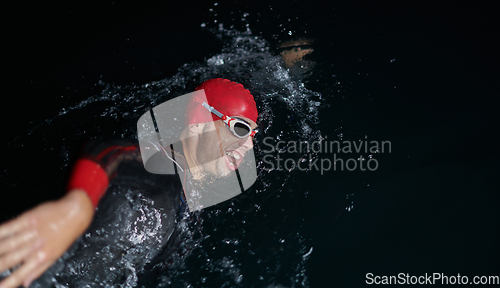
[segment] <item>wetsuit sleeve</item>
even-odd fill
[[[99,201],[105,193],[112,178],[116,176],[118,166],[125,161],[141,161],[140,154],[140,150],[137,141],[131,140],[123,140],[92,140],[85,143],[82,149],[81,155],[74,164],[67,186],[67,191],[78,188],[82,189],[86,192],[95,208],[98,205]]]

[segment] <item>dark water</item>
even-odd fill
[[[115,137],[134,138],[136,120],[148,108],[190,91],[202,80],[212,77],[227,77],[250,86],[263,113],[260,126],[266,132],[257,138],[256,153],[260,169],[258,182],[245,194],[202,213],[192,235],[191,254],[168,267],[161,267],[128,285],[194,287],[359,287],[365,285],[365,274],[383,275],[441,273],[451,276],[499,275],[499,253],[498,170],[496,105],[498,73],[492,7],[479,4],[468,6],[427,3],[377,5],[363,2],[325,4],[293,1],[282,4],[268,2],[184,4],[141,5],[102,3],[98,6],[83,5],[22,7],[16,26],[28,21],[31,26],[12,33],[10,60],[14,63],[5,94],[2,182],[3,195],[1,216],[4,220],[42,201],[61,197],[68,169],[85,138]],[[376,171],[276,171],[265,171],[265,136],[284,141],[391,141],[391,153],[341,153],[337,157],[379,161]],[[306,57],[315,67],[303,78],[289,78],[276,53],[278,43],[300,37],[313,39],[314,52]],[[333,159],[333,152],[312,153],[313,159]],[[311,156],[285,152],[279,155],[295,159]]]

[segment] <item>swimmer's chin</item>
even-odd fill
[[[192,173],[192,178],[202,184],[207,182],[207,184],[212,183],[217,180],[221,180],[230,176],[230,175],[235,173],[236,172],[228,169],[221,169],[216,172],[218,173],[202,172],[201,171],[194,173]]]
[[[221,179],[227,177],[233,173],[234,173],[237,168],[233,163],[230,163],[226,158],[228,157],[225,157],[221,158],[218,164],[218,166],[215,170],[217,171],[214,173],[210,173],[210,176]],[[232,167],[229,166],[232,165]]]
[[[216,174],[211,174],[209,177],[217,179],[222,179],[226,178],[231,175],[234,171],[227,169],[223,169],[225,170],[220,171]]]

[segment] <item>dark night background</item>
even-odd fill
[[[346,1],[327,3],[288,1],[243,1],[227,3],[219,1],[216,20],[231,22],[229,11],[250,13],[248,20],[254,35],[261,35],[273,45],[289,38],[275,25],[299,16],[292,26],[299,35],[315,38],[313,60],[320,64],[307,88],[334,96],[329,102],[332,108],[324,112],[320,128],[328,134],[341,125],[348,137],[368,135],[393,142],[393,153],[380,157],[381,169],[375,173],[337,173],[326,179],[314,174],[315,184],[303,184],[304,190],[313,191],[310,205],[299,211],[308,224],[306,230],[314,250],[306,270],[312,287],[358,287],[364,284],[365,274],[392,275],[402,272],[414,275],[437,272],[452,275],[499,275],[499,239],[498,138],[499,54],[498,5],[490,1],[459,2],[449,1],[376,2],[370,1]],[[174,75],[181,64],[199,61],[220,52],[221,43],[216,42],[208,32],[200,29],[200,24],[215,17],[209,12],[215,2],[167,1],[155,4],[102,1],[94,5],[88,3],[28,4],[7,8],[4,13],[11,16],[4,28],[4,51],[6,73],[3,97],[3,148],[18,135],[29,131],[31,126],[92,95],[99,80],[117,85],[142,84]],[[15,185],[2,183],[2,220],[44,200],[58,198],[62,193],[62,181],[52,184],[52,176],[60,170],[52,164],[49,155],[36,150],[5,151],[4,176],[19,182]],[[334,188],[355,193],[354,211],[337,215],[339,195],[327,192]],[[330,76],[334,73],[343,85],[333,85]]]

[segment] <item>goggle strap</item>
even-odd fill
[[[218,111],[213,107],[209,105],[205,102],[203,102],[202,105],[210,112],[214,114],[220,118],[222,119],[224,115],[220,112]]]

